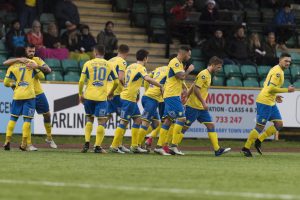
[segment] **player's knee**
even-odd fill
[[[136,118],[132,121],[134,121],[134,124],[140,125],[142,122],[141,118]]]
[[[50,112],[43,114],[44,119],[44,123],[51,123],[51,116]]]
[[[277,131],[280,131],[282,129],[283,125],[283,121],[276,121],[275,120],[274,125]]]
[[[11,121],[15,121],[15,123],[18,119],[18,117],[12,116],[10,118]]]
[[[98,125],[100,126],[101,125],[105,127],[106,127],[106,118],[98,118]]]
[[[87,122],[89,122],[93,123],[94,121],[94,117],[88,116],[87,117]]]
[[[146,127],[149,127],[150,123],[148,121],[144,120],[142,120],[141,124]]]
[[[165,118],[163,122],[164,125],[169,126],[170,126],[172,122],[171,119],[167,118]]]
[[[259,125],[257,124],[255,128],[255,130],[259,133],[261,133],[263,131],[264,127],[265,126]]]
[[[179,118],[175,121],[177,121],[185,123],[186,122],[186,118]]]
[[[206,123],[205,126],[206,126],[208,130],[214,130],[215,128],[215,127],[214,123]]]

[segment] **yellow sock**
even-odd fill
[[[102,143],[104,138],[105,133],[105,129],[104,126],[100,125],[99,124],[97,128],[96,139],[95,146],[101,146]]]
[[[256,129],[252,129],[254,130],[251,130],[248,137],[247,142],[246,142],[244,147],[248,149],[250,149],[252,144],[253,144],[258,137],[259,134],[257,130]]]
[[[44,122],[44,126],[46,131],[47,139],[48,140],[52,140],[52,133],[51,135],[52,130],[51,123],[48,123]]]
[[[218,143],[218,136],[216,132],[208,132],[208,135],[212,145],[214,149],[214,151],[220,150],[219,149],[220,147]]]
[[[179,121],[175,123],[173,130],[173,135],[172,144],[175,145],[179,145],[182,139],[183,138],[181,134],[182,134],[182,130],[184,125],[184,122],[179,122]]]
[[[93,123],[91,122],[87,122],[85,126],[85,142],[90,142],[91,135],[93,128]]]
[[[272,126],[268,127],[262,134],[258,136],[258,139],[262,142],[267,138],[273,135],[277,132],[277,130],[273,124]]]
[[[137,147],[138,145],[139,129],[140,125],[136,124],[133,124],[131,130],[131,136],[132,134],[131,139],[131,146],[133,147]]]
[[[170,127],[168,132],[167,135],[165,143],[171,144],[173,139],[173,135],[174,131],[173,133],[174,128],[174,124],[173,123]]]
[[[157,127],[151,132],[151,136],[152,138],[156,138],[158,134],[160,131],[162,124],[160,123],[158,127]]]
[[[29,133],[27,139],[27,145],[31,145],[32,144],[31,137],[31,133]]]
[[[115,133],[111,147],[112,146],[114,148],[118,148],[119,146],[122,142],[123,135],[125,134],[126,130],[124,125],[120,124],[117,128],[115,132]]]
[[[16,125],[16,121],[10,120],[8,123],[6,131],[6,139],[5,144],[11,141],[11,139],[15,125]]]
[[[30,128],[31,124],[30,122],[26,122],[26,120],[23,124],[22,131],[22,143],[21,145],[23,148],[27,146],[27,139],[31,133],[31,129]]]
[[[147,134],[148,131],[150,127],[148,127],[141,125],[141,126],[138,133],[138,145],[141,145],[142,144],[144,139]]]
[[[166,139],[169,128],[169,126],[162,124],[161,128],[159,132],[159,139],[157,145],[162,147],[163,146],[164,146]]]

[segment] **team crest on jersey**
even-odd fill
[[[278,79],[280,77],[280,73],[277,73],[276,76]]]
[[[127,62],[123,62],[123,63],[126,67],[127,63]]]
[[[175,66],[178,67],[179,67],[179,63],[176,63]]]
[[[176,113],[173,111],[171,111],[168,113],[171,118],[176,118]]]
[[[184,114],[181,112],[179,112],[178,115],[181,116]]]
[[[205,75],[202,75],[202,79],[204,80],[206,78]]]

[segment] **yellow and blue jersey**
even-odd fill
[[[140,87],[141,87],[143,82],[143,78],[148,75],[146,69],[143,65],[135,63],[127,67],[127,68],[125,72],[125,84],[122,92],[121,93],[121,99],[133,102],[136,102],[137,96],[139,92]]]
[[[28,69],[25,64],[21,63],[15,63],[8,68],[8,70],[6,74],[6,78],[10,79],[16,82],[14,92],[13,99],[16,100],[23,100],[35,98],[34,82],[34,78],[37,73],[36,70]]]
[[[153,79],[162,85],[164,85],[166,81],[168,73],[168,68],[167,66],[163,66],[155,69],[152,73],[152,75]],[[158,101],[159,102],[163,102],[163,100],[160,88],[151,84],[150,84],[148,88],[145,93],[145,96],[147,96]]]
[[[270,70],[264,83],[263,88],[257,97],[256,102],[259,103],[272,106],[275,105],[276,93],[270,92],[271,87],[274,87],[281,88],[284,82],[284,72],[280,66],[278,65],[276,65]]]
[[[121,71],[125,72],[125,71],[127,67],[127,62],[122,58],[117,56],[115,57],[114,57],[109,60],[114,68],[117,74],[118,74],[120,70]],[[114,96],[118,95],[122,92],[123,88],[122,84],[119,82],[118,81],[118,86],[116,90],[114,92]],[[109,77],[108,87],[108,91],[110,91],[113,86],[113,81],[111,77]]]
[[[168,67],[168,74],[166,82],[164,87],[165,89],[164,93],[163,98],[175,97],[176,96],[180,97],[182,92],[182,86],[183,80],[177,79],[175,76],[177,73],[184,72],[184,68],[183,63],[178,60],[177,58],[174,58],[169,62]]]
[[[44,93],[44,92],[41,85],[40,80],[39,78],[35,77],[34,80],[34,86],[35,94],[38,95]],[[35,61],[39,67],[41,67],[46,64],[41,58],[37,57],[33,57],[31,60]]]
[[[199,87],[201,96],[205,101],[208,95],[208,90],[211,84],[211,76],[210,72],[206,69],[204,70],[203,70],[198,74],[194,83],[195,83],[195,86]],[[197,109],[202,110],[204,109],[202,104],[193,91],[187,101],[186,105],[193,108]]]
[[[111,76],[113,80],[117,79],[117,75],[113,67],[109,62],[104,59],[98,58],[96,58],[86,62],[83,67],[82,73],[80,79],[87,79],[87,85],[84,94],[84,98],[89,100],[100,101],[105,101],[107,100],[108,92],[107,87],[108,77]]]

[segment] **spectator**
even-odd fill
[[[80,49],[86,52],[92,52],[93,48],[96,44],[96,42],[93,36],[90,32],[89,26],[85,25],[84,25],[80,27],[80,32],[79,45]]]
[[[24,47],[27,41],[26,36],[24,32],[21,28],[20,26],[20,22],[17,20],[16,20],[12,22],[11,27],[6,36],[5,43],[6,41],[6,47],[9,52],[10,56],[13,56],[16,47]]]
[[[214,36],[210,38],[207,42],[205,42],[202,50],[207,62],[211,57],[216,56],[222,59],[223,59],[224,64],[234,64],[234,62],[228,58],[225,47],[226,47],[226,42],[223,36],[223,34],[222,30],[218,29],[216,29],[214,33]]]
[[[73,0],[63,0],[56,5],[55,14],[56,19],[58,23],[59,28],[66,28],[66,27],[74,24],[74,25],[78,26],[80,22],[80,19],[77,7],[72,1]]]
[[[115,50],[118,48],[118,40],[116,36],[113,31],[114,25],[115,24],[111,21],[107,21],[109,22],[106,22],[105,29],[100,32],[97,37],[97,43],[105,46],[105,59],[107,59],[107,60],[115,56],[114,51]]]
[[[33,23],[34,20],[38,19],[43,10],[43,0],[26,0],[24,1],[17,1],[21,4],[19,5],[20,13],[19,17],[20,19],[21,29],[26,28],[30,28]]]
[[[279,26],[277,27],[276,28],[276,33],[278,38],[279,48],[281,48],[283,50],[287,50],[287,48],[285,44],[288,39],[292,37],[295,33],[295,28],[288,25],[295,25],[295,17],[294,13],[291,12],[291,5],[287,3],[284,6],[281,10],[279,10],[275,17],[275,25]]]
[[[186,0],[184,4],[179,4],[171,8],[170,12],[174,17],[173,21],[171,23],[171,32],[174,36],[179,38],[181,43],[188,44],[189,44],[194,47],[195,39],[195,28],[187,23],[183,23],[187,20],[188,20],[188,16],[190,12],[194,11],[193,4],[194,6],[194,1],[192,0]]]
[[[250,55],[249,55],[247,42],[245,36],[245,31],[243,26],[240,26],[236,31],[234,35],[234,38],[229,42],[228,49],[228,53],[230,57],[236,64],[241,65],[256,65],[250,59]]]
[[[62,47],[61,42],[56,24],[52,23],[51,22],[48,26],[48,32],[43,35],[43,38],[44,44],[46,48],[44,48],[40,49],[40,57],[44,59],[47,58],[53,58],[61,60],[66,59],[68,58],[69,54],[68,49]]]
[[[268,35],[267,40],[264,44],[263,47],[266,53],[265,57],[264,58],[264,65],[268,65],[273,66],[277,64],[278,63],[278,59],[276,50],[278,45],[277,44],[275,38],[275,34],[274,32],[270,32]]]
[[[219,15],[218,11],[216,7],[216,2],[213,0],[209,0],[206,2],[206,6],[202,12],[202,13],[200,17],[200,21],[214,22],[215,21],[219,19]],[[214,25],[206,25],[206,24],[200,26],[200,34],[203,38],[207,38],[211,35],[212,35],[215,28]]]
[[[258,65],[262,65],[263,64],[264,56],[266,55],[266,51],[264,51],[263,46],[261,44],[259,36],[257,33],[252,33],[249,40],[249,51],[251,58],[252,61]]]
[[[39,21],[35,20],[34,20],[32,24],[32,30],[31,30],[27,33],[27,37],[28,43],[32,44],[36,47],[37,51],[41,48],[44,47],[43,40],[43,35],[41,31],[41,25]]]

